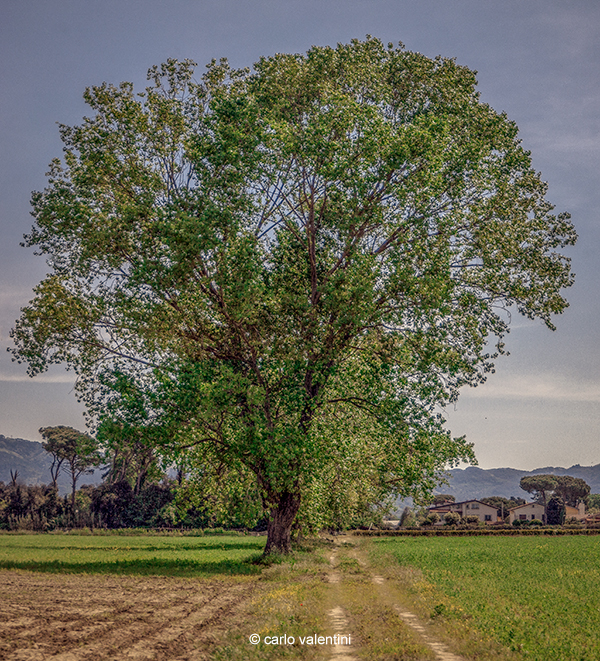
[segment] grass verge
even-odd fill
[[[358,657],[370,661],[426,661],[435,659],[435,655],[402,620],[394,607],[395,603],[386,590],[374,584],[371,572],[356,556],[355,548],[349,544],[339,549],[336,569],[341,575],[332,596],[344,609],[348,617],[355,653]]]
[[[327,547],[316,542],[297,549],[288,556],[273,556],[259,560],[257,564],[263,567],[255,597],[238,617],[237,630],[229,636],[227,643],[215,650],[214,659],[218,661],[239,661],[250,659],[261,661],[270,661],[274,659],[296,659],[306,661],[323,658],[323,648],[315,645],[301,644],[300,639],[312,635],[327,635],[326,605],[327,601],[327,585],[324,579],[327,566],[325,555]],[[256,644],[249,643],[251,634],[258,635],[261,641]]]

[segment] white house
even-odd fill
[[[536,519],[546,523],[546,519],[545,514],[544,507],[541,503],[530,502],[513,508],[509,510],[509,524],[516,520],[526,521],[526,520],[530,521]]]
[[[546,523],[546,518],[543,505],[539,503],[526,503],[526,504],[513,508],[509,512],[510,518],[508,522],[512,524],[514,520],[518,519],[523,521],[536,519]],[[568,505],[565,506],[565,518],[574,518],[581,520],[585,520],[585,504],[581,501],[576,508]]]
[[[449,512],[455,512],[464,518],[468,516],[477,516],[480,521],[486,523],[494,523],[498,521],[497,508],[477,500],[469,500],[456,503],[452,502],[447,502],[441,505],[429,507],[428,509],[429,513],[438,513],[443,520],[444,515]]]

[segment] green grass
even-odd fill
[[[372,548],[372,559],[380,565],[396,560],[402,567],[414,567],[421,571],[413,574],[412,589],[421,604],[431,609],[431,617],[439,622],[446,619],[450,627],[453,619],[458,620],[516,653],[519,657],[539,661],[588,661],[600,659],[600,537],[582,537],[538,538],[524,537],[422,538],[390,538],[374,541]]]
[[[57,573],[97,573],[176,576],[208,576],[218,574],[249,574],[260,573],[261,568],[252,563],[262,551],[265,543],[264,538],[239,536],[193,537],[126,536],[122,535],[83,536],[42,534],[29,535],[0,535],[0,568]]]

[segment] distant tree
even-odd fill
[[[586,505],[587,505],[588,510],[600,510],[600,494],[589,494],[586,500],[587,501]]]
[[[165,474],[160,465],[157,449],[150,444],[148,431],[140,427],[136,428],[109,420],[99,428],[98,439],[106,450],[105,460],[108,466],[108,471],[103,477],[110,484],[126,480],[130,482],[135,495],[139,494],[148,483],[159,482]]]
[[[552,496],[549,500],[546,507],[546,520],[549,525],[561,525],[564,523],[566,511],[565,510],[565,506],[563,500],[558,496]]]
[[[51,442],[43,442],[42,446],[52,457],[52,462],[50,469],[52,484],[52,488],[58,489],[58,483],[57,485],[58,476],[65,461],[65,457],[55,450],[59,447]]]
[[[96,524],[110,528],[117,528],[128,527],[130,524],[130,509],[132,508],[135,498],[131,484],[126,479],[121,481],[109,483],[103,483],[96,488],[91,495],[91,510],[96,519]]]
[[[15,530],[28,530],[43,531],[52,529],[62,524],[63,500],[58,497],[57,490],[50,485],[41,485],[5,484],[0,481],[0,529]]]
[[[535,501],[538,502],[544,506],[544,511],[547,518],[548,514],[547,509],[548,495],[553,492],[557,484],[557,476],[548,474],[539,474],[535,475],[525,476],[520,480],[520,488],[532,494]]]
[[[562,499],[565,505],[576,507],[580,501],[584,501],[590,493],[590,486],[582,479],[565,475],[556,477],[556,485],[554,489],[554,494]]]
[[[21,484],[17,484],[15,480],[13,480],[8,487],[5,500],[6,502],[5,510],[8,522],[9,522],[9,527],[13,527],[16,522],[27,513],[27,500],[26,487]]]
[[[100,524],[109,528],[138,527],[153,526],[157,524],[158,512],[173,500],[174,496],[169,484],[149,484],[137,494],[127,480],[113,483],[105,483],[92,490],[90,494],[91,501],[90,510]]]
[[[511,496],[508,500],[509,503],[511,508],[514,507],[524,504],[526,504],[526,500],[525,499],[520,497],[516,497],[512,494]]]
[[[403,527],[412,526],[416,524],[416,519],[413,510],[407,506],[402,512],[399,522],[399,527]]]
[[[63,470],[70,476],[72,488],[71,497],[71,512],[74,517],[75,507],[76,485],[81,475],[93,473],[93,468],[101,463],[102,458],[95,439],[71,427],[63,426],[40,428],[39,432],[44,439],[43,448],[55,457],[55,462],[60,461],[63,466]]]
[[[455,496],[448,494],[438,494],[433,497],[432,504],[434,506],[441,505],[447,502],[455,502]]]

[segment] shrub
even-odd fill
[[[444,521],[446,525],[456,525],[460,522],[461,518],[459,514],[455,512],[448,512],[444,517]]]
[[[433,525],[441,520],[439,514],[435,513],[430,513],[430,514],[426,516],[423,522],[423,525]]]

